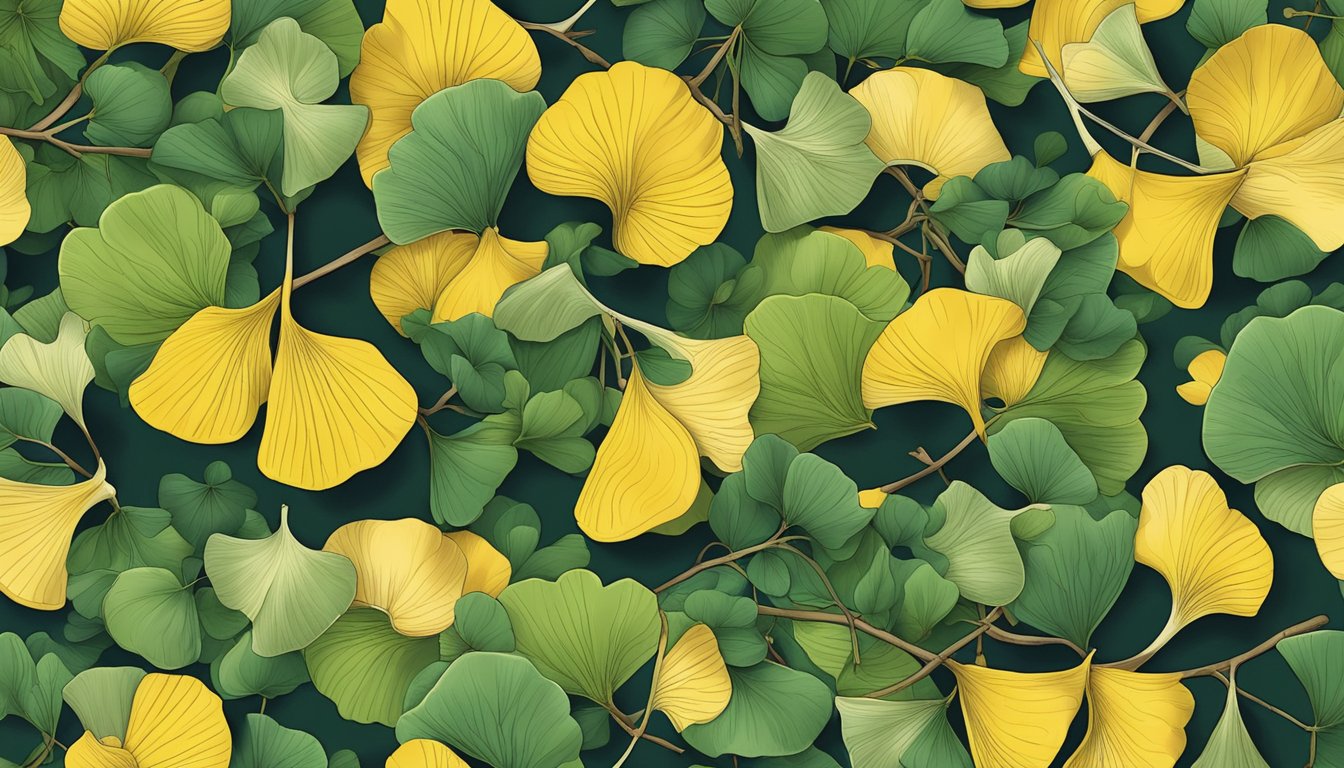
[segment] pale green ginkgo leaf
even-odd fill
[[[282,111],[284,118],[284,169],[281,190],[288,197],[330,177],[353,152],[367,125],[368,109],[361,105],[330,105],[320,103],[335,93],[340,79],[337,57],[318,37],[304,33],[296,20],[285,17],[274,21],[262,31],[256,43],[242,52],[233,69],[222,81],[220,95],[230,106]]]
[[[932,535],[925,537],[925,545],[949,559],[944,577],[958,586],[963,597],[988,605],[1004,605],[1016,598],[1021,592],[1025,582],[1024,566],[1011,531],[1012,520],[1026,510],[1006,510],[996,506],[975,489],[961,481],[954,481],[934,502],[942,508],[945,519],[943,525]]]
[[[865,143],[872,124],[868,111],[852,97],[840,90],[834,79],[816,71],[806,76],[792,105],[787,126],[776,132],[766,131],[749,124],[742,126],[756,143],[758,201],[762,222],[767,231],[780,232],[821,217],[848,213],[864,200],[872,183],[886,166]]]
[[[1254,743],[1242,717],[1235,679],[1235,670],[1229,673],[1229,682],[1224,710],[1208,739],[1203,751],[1191,768],[1270,768]]]
[[[141,567],[122,572],[107,592],[102,611],[108,632],[121,647],[140,655],[158,668],[170,670],[182,668],[198,660],[202,646],[200,622],[191,590],[183,585],[175,574],[163,568]]]
[[[837,697],[835,703],[841,719],[841,732],[854,768],[901,768],[929,763],[907,762],[907,756],[912,757],[944,730],[951,730],[945,715],[950,700],[938,699],[920,699],[897,701],[868,698]],[[960,765],[969,766],[969,758],[963,751]]]
[[[1333,766],[1344,764],[1344,687],[1339,684],[1338,663],[1344,648],[1344,633],[1337,630],[1318,630],[1282,640],[1277,648],[1305,690],[1311,705],[1316,732],[1317,750],[1316,766]]]
[[[84,728],[100,739],[110,736],[124,740],[129,721],[134,693],[146,673],[138,667],[99,667],[86,670],[76,675],[65,687],[62,694],[65,701],[75,712]]]
[[[37,392],[55,401],[82,429],[84,425],[83,402],[84,389],[95,377],[95,370],[86,353],[84,346],[87,330],[85,321],[71,311],[61,317],[56,339],[49,343],[43,343],[28,334],[17,334],[9,338],[0,349],[0,382]]]
[[[282,506],[280,526],[272,536],[257,540],[236,538],[222,534],[211,535],[205,546],[205,567],[221,603],[248,616],[253,622],[252,648],[260,656],[271,657],[302,649],[326,631],[352,604],[357,589],[354,564],[343,555],[310,549],[302,545],[290,532],[287,506]]]
[[[1081,102],[1103,101],[1146,92],[1161,93],[1170,92],[1159,73],[1140,28],[1135,3],[1126,3],[1113,10],[1098,26],[1089,41],[1065,44],[1061,52],[1063,78],[1071,94]]]
[[[1030,240],[1012,252],[996,259],[982,246],[975,247],[971,252],[967,262],[965,277],[967,290],[1007,299],[1016,303],[1029,317],[1051,273],[1060,260],[1061,250],[1047,238],[1041,237]]]

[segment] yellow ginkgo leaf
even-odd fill
[[[377,608],[388,615],[394,628],[404,636],[419,637],[435,635],[453,625],[456,601],[463,595],[468,571],[468,561],[461,548],[437,528],[423,521],[408,518],[399,520],[363,520],[347,524],[333,531],[323,550],[340,554],[354,562],[357,579],[354,605]]]
[[[1060,69],[1063,61],[1062,48],[1072,43],[1084,43],[1092,39],[1099,26],[1116,11],[1127,5],[1134,5],[1137,21],[1142,24],[1169,16],[1179,10],[1184,0],[1056,0],[1036,0],[1028,29],[1028,40],[1039,44],[1056,69]],[[1022,73],[1036,77],[1047,77],[1048,73],[1040,54],[1029,41],[1018,67]]]
[[[512,571],[510,561],[492,546],[486,539],[469,531],[463,530],[445,533],[444,536],[454,542],[459,548],[466,559],[467,568],[461,593],[482,592],[496,597],[508,585]]]
[[[643,264],[670,266],[686,259],[697,247],[714,242],[726,223],[732,206],[733,186],[721,157],[723,126],[693,98],[685,83],[671,72],[624,60],[607,71],[580,75],[538,121],[528,141],[526,161],[530,179],[540,190],[557,195],[587,197],[603,202],[614,212],[613,242],[617,251]]]
[[[879,266],[895,271],[894,252],[894,244],[878,239],[861,230],[840,228],[829,226],[822,226],[817,229],[843,237],[855,245],[863,253],[868,267]]]
[[[279,339],[264,429],[258,456],[258,467],[269,478],[300,488],[319,490],[337,485],[357,473],[383,463],[413,425],[418,407],[415,391],[374,346],[364,341],[320,334],[303,328],[291,317],[287,295],[282,299]]]
[[[484,77],[503,81],[520,92],[534,89],[541,76],[540,56],[527,31],[489,0],[388,0],[382,22],[371,26],[364,35],[360,62],[350,77],[351,101],[369,107],[371,120],[356,152],[364,182],[370,186],[374,174],[388,166],[388,152],[393,143],[411,131],[411,113],[425,99],[443,89]]]
[[[1323,563],[1333,576],[1344,581],[1344,483],[1329,486],[1318,498],[1314,508],[1311,531],[1319,554]]]
[[[982,398],[1000,400],[1003,407],[1011,406],[1024,399],[1034,386],[1042,371],[1049,353],[1036,349],[1020,335],[1002,341],[994,346],[983,371],[980,384]]]
[[[1249,218],[1275,214],[1295,225],[1311,238],[1318,249],[1329,253],[1344,245],[1344,218],[1337,213],[1344,208],[1344,186],[1340,182],[1339,170],[1344,164],[1344,120],[1335,120],[1303,137],[1260,152],[1247,168],[1245,178],[1230,202],[1233,207]]]
[[[1010,155],[989,114],[983,90],[969,83],[925,69],[897,67],[876,72],[849,92],[870,112],[872,123],[866,145],[888,165],[916,165],[937,175],[922,188],[926,198],[935,199],[947,179],[961,175],[972,176],[991,163],[1008,160]]]
[[[981,378],[992,351],[998,343],[1021,333],[1027,322],[1020,308],[1011,301],[949,288],[938,288],[923,294],[914,304],[884,328],[865,360],[862,376],[862,392],[865,406],[874,409],[895,404],[926,400],[946,402],[961,406],[970,416],[977,432],[984,438],[985,425],[981,409]]]
[[[58,486],[35,484],[0,478],[0,592],[21,605],[40,610],[58,610],[65,605],[67,588],[66,560],[76,527],[86,512],[95,505],[114,496],[116,491],[107,483],[105,466],[100,463],[92,477],[72,485]]]
[[[1344,92],[1326,65],[1314,40],[1300,29],[1277,23],[1253,27],[1212,54],[1209,59],[1192,73],[1186,99],[1197,135],[1227,154],[1237,167],[1258,159],[1261,153],[1303,136],[1337,119],[1344,108]],[[1280,76],[1291,71],[1292,77]]]
[[[1194,698],[1182,683],[1179,673],[1150,674],[1094,666],[1087,682],[1088,714],[1088,729],[1085,737],[1064,768],[1111,768],[1115,766],[1143,766],[1147,768],[1171,768],[1184,750],[1186,742],[1184,728],[1193,713]]]
[[[979,768],[1045,768],[1050,765],[1062,745],[1070,724],[1079,709],[1088,677],[1091,660],[1090,656],[1077,667],[1064,671],[1041,673],[1019,673],[948,661],[947,665],[956,677],[963,715],[974,764]]]
[[[266,401],[272,374],[270,334],[281,292],[276,291],[250,307],[239,309],[208,307],[197,312],[159,347],[148,369],[132,383],[128,398],[138,415],[151,426],[188,441],[207,444],[230,443],[242,437],[251,427],[261,404]]]
[[[860,506],[869,509],[877,509],[884,503],[889,494],[888,494],[880,488],[862,490],[858,493]]]
[[[627,540],[679,517],[690,508],[700,489],[700,468],[696,444],[689,430],[654,397],[637,365],[632,372],[610,429],[599,448],[591,471],[582,489],[575,507],[575,516],[581,530],[593,540],[606,542]]]
[[[1206,403],[1213,387],[1220,380],[1226,361],[1226,355],[1221,349],[1210,349],[1199,354],[1188,364],[1187,371],[1193,380],[1176,386],[1178,395],[1187,402],[1200,407]]]
[[[694,624],[668,651],[658,668],[658,674],[653,683],[652,707],[666,714],[678,733],[690,725],[706,723],[718,717],[728,705],[732,691],[732,683],[712,630],[705,624]]]
[[[468,764],[458,756],[447,746],[439,742],[426,739],[414,739],[401,745],[386,761],[385,768],[469,768]]]
[[[1245,177],[1245,169],[1199,176],[1174,176],[1133,169],[1103,151],[1096,154],[1088,174],[1105,184],[1116,197],[1129,205],[1129,211],[1113,231],[1119,242],[1118,269],[1183,308],[1199,308],[1207,300],[1213,281],[1213,243],[1220,217]]]
[[[7,136],[0,136],[0,246],[8,245],[20,236],[29,222],[31,211],[30,205],[26,197],[26,165],[24,160]]]
[[[232,754],[231,734],[223,713],[221,699],[195,677],[152,673],[144,676],[136,688],[132,702],[125,740],[120,746],[99,743],[89,731],[70,748],[65,757],[66,766],[74,768],[227,768]]]
[[[229,27],[231,15],[231,0],[65,0],[60,13],[59,22],[62,32],[77,44],[97,50],[110,50],[126,44],[147,42],[163,44],[185,52],[198,52],[208,50],[219,44]]]
[[[402,318],[418,309],[434,310],[442,293],[472,258],[479,241],[475,234],[449,231],[433,235],[403,246],[395,246],[379,257],[370,274],[370,294],[378,310],[399,333],[406,335],[401,325]]]
[[[1172,591],[1172,610],[1166,626],[1140,658],[1150,657],[1184,626],[1201,617],[1216,613],[1255,616],[1269,591],[1273,578],[1273,555],[1254,523],[1229,506],[1222,490],[1208,473],[1177,465],[1161,470],[1143,489],[1140,519],[1135,539],[1135,560],[1161,573]]]
[[[434,322],[458,319],[474,312],[490,317],[502,294],[510,287],[539,274],[548,252],[547,242],[524,242],[501,237],[496,227],[486,229],[478,239],[473,235],[465,235],[477,240],[472,256],[452,278],[437,299],[432,318]]]

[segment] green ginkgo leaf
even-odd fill
[[[995,469],[1005,481],[1020,491],[1033,503],[1082,505],[1091,502],[1098,495],[1096,479],[1067,442],[1057,426],[1041,418],[1021,418],[1010,422],[989,438],[988,449],[990,459]]]
[[[827,23],[824,11],[816,0],[706,0],[705,7],[718,21],[730,27],[741,26],[743,35],[765,53],[777,55],[791,55],[812,53],[820,49],[826,42]]]
[[[534,91],[520,94],[500,80],[480,79],[443,90],[421,103],[411,116],[413,131],[393,145],[389,153],[390,167],[374,175],[373,188],[380,223],[393,243],[410,243],[435,233],[456,229],[480,233],[495,225],[511,185],[524,159],[528,134],[546,107],[544,99]]]
[[[767,234],[758,241],[751,262],[737,276],[737,290],[750,291],[753,307],[767,296],[782,294],[798,296],[814,293],[831,295],[847,300],[873,321],[888,322],[903,309],[910,292],[908,284],[895,270],[882,265],[869,265],[860,249],[846,238],[834,233],[801,226],[782,233]]]
[[[1247,729],[1240,710],[1240,701],[1235,680],[1235,670],[1231,670],[1228,677],[1229,683],[1223,712],[1209,737],[1199,758],[1192,764],[1192,768],[1271,768],[1260,753]]]
[[[475,652],[466,654],[452,663],[418,704],[401,717],[396,726],[397,739],[403,743],[419,738],[441,741],[496,768],[554,768],[575,762],[584,738],[580,726],[570,715],[569,700],[558,685],[545,677],[524,657],[497,653]]]
[[[253,189],[264,182],[276,183],[283,172],[283,153],[285,121],[282,111],[245,108],[235,108],[221,114],[192,122],[180,123],[166,130],[154,145],[152,157],[154,165],[188,172],[244,189]]]
[[[311,734],[282,726],[273,719],[263,714],[248,713],[236,743],[230,764],[230,768],[327,768],[327,756],[320,742]]]
[[[890,701],[878,699],[837,697],[836,704],[841,720],[841,733],[854,768],[900,768],[907,765],[936,765],[952,768],[972,765],[963,747],[959,759],[952,762],[929,763],[911,759],[928,748],[928,743],[938,738],[938,732],[951,730],[945,715],[950,699],[917,699],[901,701]]]
[[[614,692],[656,653],[659,635],[658,604],[653,592],[629,578],[604,586],[597,575],[584,569],[567,572],[553,582],[531,579],[510,585],[498,596],[512,623],[518,653],[531,660],[546,677],[557,682],[568,693],[584,696],[600,704],[611,704]]]
[[[287,506],[282,506],[279,528],[268,538],[257,540],[242,539],[220,534],[210,536],[204,554],[205,567],[221,603],[247,615],[253,622],[252,649],[261,656],[272,657],[305,648],[328,629],[352,604],[357,589],[354,563],[340,554],[307,549],[290,532]]]
[[[136,689],[146,674],[144,670],[134,667],[99,667],[80,672],[65,687],[62,694],[65,701],[77,715],[81,724],[97,738],[102,739],[109,736],[124,740],[129,721],[133,697]]]
[[[84,130],[87,140],[99,145],[140,147],[147,146],[170,125],[173,102],[169,90],[169,82],[160,72],[135,62],[99,67],[86,78],[85,89],[94,103],[93,115]]]
[[[935,500],[935,506],[940,507],[945,521],[935,533],[925,537],[925,545],[947,558],[948,566],[943,576],[956,585],[964,598],[988,605],[1004,605],[1016,598],[1022,591],[1025,581],[1024,566],[1012,533],[1012,520],[1027,510],[1007,510],[996,506],[975,489],[961,481],[955,481]]]
[[[849,213],[865,198],[872,183],[886,166],[865,144],[871,123],[868,111],[852,97],[842,91],[832,78],[813,71],[805,77],[792,105],[787,126],[777,132],[766,131],[749,124],[742,126],[756,143],[758,204],[763,225],[768,232],[780,232],[821,217]]]
[[[293,652],[270,657],[258,655],[254,650],[254,631],[248,631],[241,634],[229,649],[210,666],[215,687],[223,698],[232,699],[256,696],[271,699],[287,694],[310,679],[301,653]]]
[[[191,590],[172,572],[161,568],[141,567],[122,572],[109,589],[103,603],[103,615],[108,632],[120,647],[138,654],[160,669],[179,669],[197,661],[201,653],[200,623]]]
[[[281,111],[284,117],[284,167],[281,190],[286,196],[293,196],[327,178],[352,154],[368,123],[368,109],[361,105],[321,104],[336,92],[340,78],[336,55],[318,38],[303,31],[294,19],[283,17],[272,22],[261,33],[256,43],[242,52],[233,69],[221,82],[220,95],[228,105]]]
[[[884,58],[897,59],[905,54],[907,31],[914,17],[922,7],[921,2],[904,0],[820,0],[828,20],[829,45],[832,50],[852,63],[860,59]]]
[[[930,0],[914,17],[909,24],[906,43],[906,56],[934,63],[961,63],[992,67],[1000,67],[1006,63],[1010,51],[1001,23],[995,19],[973,13],[959,0]]]
[[[729,667],[733,694],[726,709],[711,722],[688,726],[681,734],[694,748],[711,757],[731,754],[747,757],[792,755],[810,747],[830,719],[832,694],[829,688],[813,675],[766,661],[747,668]]]
[[[431,512],[436,522],[457,526],[467,525],[476,520],[518,462],[518,452],[513,443],[518,434],[518,430],[488,419],[449,435],[441,435],[431,429],[427,431],[430,447],[430,500]]]
[[[439,660],[438,637],[413,638],[402,635],[393,628],[386,614],[374,608],[354,608],[340,618],[320,637],[303,650],[303,656],[314,685],[318,691],[335,703],[342,717],[362,723],[378,722],[392,728],[403,714],[406,695],[413,679],[428,665]]]
[[[232,0],[229,32],[225,40],[233,50],[241,50],[255,43],[265,27],[275,20],[284,17],[295,19],[304,32],[321,40],[337,57],[341,78],[348,76],[360,59],[360,45],[364,32],[364,26],[353,0]]]
[[[1305,690],[1310,701],[1317,738],[1317,765],[1337,765],[1344,760],[1344,690],[1336,670],[1340,656],[1344,651],[1344,632],[1333,630],[1320,630],[1284,639],[1277,648]]]
[[[1058,263],[1061,255],[1061,250],[1046,238],[1034,238],[1008,253],[1001,253],[997,259],[981,245],[972,250],[967,262],[965,277],[967,289],[982,294],[1013,300],[1029,317],[1052,271]]]
[[[631,13],[624,27],[622,48],[625,58],[650,66],[672,70],[682,63],[692,51],[706,18],[705,4],[699,0],[652,0]]]

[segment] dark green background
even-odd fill
[[[1276,580],[1261,613],[1253,618],[1209,617],[1187,628],[1145,668],[1149,671],[1188,668],[1239,653],[1285,627],[1321,612],[1336,626],[1343,614],[1338,584],[1321,565],[1311,541],[1262,519],[1249,491],[1209,464],[1199,442],[1202,410],[1180,401],[1173,388],[1186,378],[1172,363],[1172,345],[1185,334],[1214,339],[1225,316],[1253,302],[1262,285],[1235,277],[1229,268],[1235,229],[1219,232],[1214,295],[1201,311],[1177,311],[1140,328],[1150,352],[1140,377],[1150,396],[1143,418],[1150,435],[1150,453],[1129,489],[1137,495],[1148,478],[1167,465],[1182,464],[1214,472],[1233,503],[1259,525],[1274,551]],[[280,504],[289,504],[294,531],[309,546],[318,547],[338,525],[361,518],[428,518],[428,456],[423,434],[415,429],[385,464],[327,492],[304,492],[262,478],[255,460],[262,422],[234,446],[192,445],[151,429],[107,392],[91,386],[85,398],[89,425],[109,463],[109,476],[123,504],[154,506],[160,476],[179,471],[197,478],[211,460],[227,460],[237,478],[258,491],[260,511],[275,525]],[[816,452],[840,466],[864,489],[897,479],[921,467],[905,453],[921,445],[939,456],[965,434],[965,414],[949,405],[913,404],[877,412],[877,429],[826,444]],[[427,367],[415,346],[395,333],[376,311],[368,295],[369,257],[296,293],[293,309],[302,324],[315,330],[370,340],[414,383],[423,404],[434,401],[447,383]],[[379,233],[373,203],[352,160],[298,209],[295,269],[302,274]],[[307,685],[266,707],[281,724],[314,733],[329,751],[353,748],[368,766],[379,766],[396,745],[391,729],[342,721],[331,703]],[[675,539],[649,535],[622,544],[590,544],[593,569],[607,581],[629,576],[651,586],[686,568],[712,535],[703,524]],[[1099,661],[1126,657],[1146,646],[1168,615],[1170,594],[1158,574],[1138,565],[1127,588],[1096,636]],[[1020,108],[990,107],[1011,151],[1030,156],[1035,135],[1056,129],[1069,138],[1070,152],[1055,165],[1060,172],[1085,170],[1087,159],[1055,92],[1042,83]],[[582,481],[562,474],[526,454],[500,492],[535,506],[543,521],[543,542],[577,530],[571,511]],[[609,228],[610,213],[597,202],[545,196],[529,186],[523,173],[505,208],[501,229],[510,238],[538,240],[560,222],[589,219]],[[593,282],[602,299],[618,309],[663,324],[667,271],[648,267]],[[1145,28],[1166,82],[1180,90],[1205,50],[1184,31],[1187,10]],[[762,233],[755,205],[753,152],[737,159],[728,142],[724,154],[737,191],[733,215],[721,239],[748,255]],[[1309,722],[1310,708],[1282,658],[1271,653],[1239,671],[1238,683]],[[1244,717],[1267,760],[1274,766],[1303,765],[1307,754],[1307,735],[1252,704],[1243,704]],[[548,36],[534,35],[544,64],[540,92],[552,103],[577,74],[594,69],[575,51]],[[891,178],[881,178],[860,210],[837,221],[870,228],[890,228],[901,220],[909,200]],[[1019,506],[1023,500],[994,475],[982,446],[975,445],[947,468],[948,475],[975,484],[1003,506]],[[1198,706],[1188,729],[1190,746],[1180,765],[1192,763],[1222,709],[1222,685],[1204,677],[1192,683]],[[990,664],[1025,670],[1059,669],[1077,662],[1066,649],[1026,649],[987,643]],[[603,1],[578,26],[598,32],[584,41],[613,61],[620,58],[620,36],[626,12]],[[175,97],[218,83],[227,55],[219,50],[187,58],[174,85]],[[28,611],[0,597],[0,629],[25,635],[42,629],[58,636],[65,614]],[[41,294],[56,286],[55,253],[32,258],[11,252],[9,286],[33,284]],[[518,19],[548,22],[569,15],[581,0],[500,0],[499,4]],[[1146,95],[1098,109],[1136,135],[1165,101]],[[283,222],[279,218],[257,261],[264,288],[277,284],[283,267]],[[630,765],[658,767],[718,763],[640,745]],[[1178,114],[1157,135],[1162,147],[1194,158],[1189,122]],[[21,760],[32,735],[14,717],[0,725],[0,755]],[[615,735],[607,749],[584,754],[588,766],[610,766],[626,743]],[[160,65],[168,52],[138,45],[116,55]],[[1344,273],[1329,259],[1307,279],[1317,290]],[[819,742],[847,766],[836,720]],[[943,487],[935,475],[908,489],[911,495],[928,502]],[[358,0],[366,26],[380,20],[382,2]],[[256,698],[226,704],[233,722],[260,705]],[[66,745],[79,736],[79,726],[68,710],[59,736]],[[138,664],[139,659],[113,648],[99,665]],[[643,706],[645,677],[629,687],[628,710]],[[956,274],[939,262],[934,284],[959,285]],[[918,277],[913,261],[897,253],[897,264],[913,285]],[[1085,718],[1079,717],[1062,754],[1067,756],[1082,734]],[[1129,151],[1099,130],[1095,134],[1121,158]],[[57,442],[69,448],[83,443],[74,432],[61,431]],[[1009,23],[1026,17],[1019,9],[1000,15]],[[1272,4],[1270,21],[1281,20],[1279,3]],[[99,509],[85,523],[99,522],[106,513]],[[864,76],[859,65],[847,86]],[[209,680],[201,666],[187,670]],[[654,730],[672,735],[662,721]]]

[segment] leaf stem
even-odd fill
[[[741,33],[741,26],[736,26],[725,41],[720,45],[713,56],[699,74],[692,77],[687,81],[693,88],[699,88],[728,54],[736,42]]]
[[[1203,676],[1209,676],[1231,669],[1274,649],[1284,639],[1316,630],[1328,623],[1328,616],[1318,615],[1291,626],[1275,634],[1249,650],[1219,662],[1178,672],[1182,680]],[[1098,666],[1130,669],[1133,659]]]
[[[631,735],[631,740],[625,751],[612,767],[621,768],[627,760],[640,740],[646,733],[653,709],[653,704],[657,691],[660,668],[663,663],[666,651],[668,638],[668,628],[667,615],[659,609],[660,627],[660,633],[649,692],[640,724]]]
[[[879,489],[885,493],[893,494],[925,477],[938,471],[946,464],[962,452],[978,438],[978,433],[973,429],[965,438],[940,458],[930,463],[923,469],[904,478],[885,485]]]
[[[433,405],[428,408],[420,408],[419,413],[423,416],[429,416],[445,409],[453,408],[449,405],[449,401],[458,393],[458,388],[454,385],[444,393],[440,397]]]
[[[67,467],[86,478],[91,478],[93,475],[71,457],[53,444],[48,442],[28,437],[16,435],[18,440],[38,445],[50,451],[63,461]]]
[[[309,283],[319,279],[348,265],[368,254],[391,243],[390,239],[385,235],[381,234],[372,240],[349,251],[341,256],[314,270],[294,279],[292,288],[297,289]]]
[[[1319,730],[1314,726],[1307,725],[1282,709],[1238,687],[1235,691],[1239,696],[1248,700],[1277,715],[1293,725],[1309,733]],[[1233,686],[1232,680],[1220,672],[1215,672],[1211,675],[1216,678],[1226,686]]]
[[[988,625],[986,635],[991,639],[1015,645],[1026,646],[1036,646],[1061,645],[1071,650],[1081,657],[1086,657],[1086,652],[1080,647],[1068,639],[1060,637],[1027,635],[1015,633],[993,625]]]
[[[84,154],[103,154],[128,157],[149,158],[153,151],[148,148],[126,147],[108,147],[71,143],[56,137],[51,129],[42,131],[0,127],[0,134],[22,139],[47,142],[57,147],[77,158]]]
[[[661,593],[683,582],[699,573],[719,566],[728,564],[742,558],[777,546],[782,543],[805,538],[800,536],[790,537],[782,537],[783,532],[787,529],[787,523],[782,523],[779,529],[769,539],[756,545],[744,548],[719,557],[701,562],[696,564],[654,589],[654,593]]]
[[[856,630],[894,646],[923,661],[932,661],[938,657],[933,653],[869,623],[862,619],[856,618],[853,625]],[[767,605],[758,605],[758,615],[770,616],[795,620],[845,625],[850,622],[844,615],[811,610],[779,608]]]
[[[603,57],[577,40],[592,33],[591,31],[583,32],[561,31],[548,24],[532,22],[525,22],[519,21],[520,26],[527,30],[543,32],[563,41],[575,48],[582,54],[587,61],[605,69],[610,69],[613,65]]]
[[[926,677],[949,660],[952,656],[986,632],[989,624],[996,620],[1002,613],[1002,607],[995,607],[985,618],[986,623],[982,623],[969,633],[949,646],[931,660],[927,661],[921,669],[900,681],[886,688],[863,695],[868,698],[881,698],[898,692],[913,685]]]

